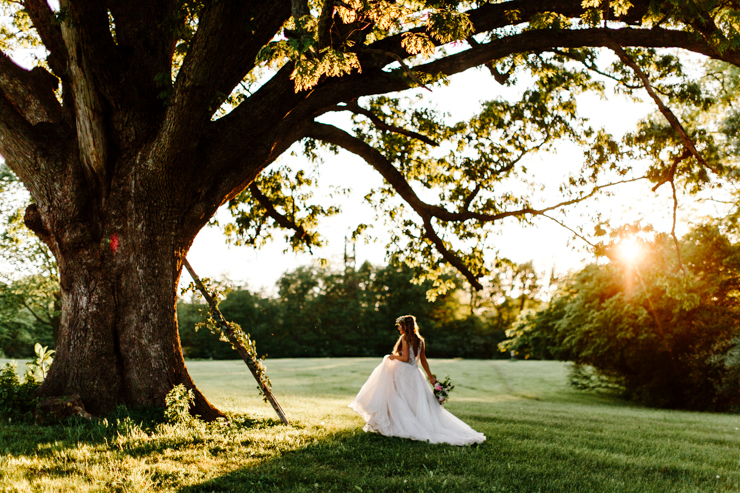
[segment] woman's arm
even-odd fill
[[[433,374],[432,374],[427,361],[425,353],[425,345],[423,342],[421,345],[420,360],[423,367],[432,385],[434,385],[437,381]]]
[[[408,344],[404,336],[401,340],[401,347],[402,355],[392,354],[389,357],[389,359],[398,360],[404,362],[409,362],[409,356]]]

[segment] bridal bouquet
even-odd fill
[[[452,384],[449,376],[445,376],[444,380],[440,381],[438,380],[434,385],[434,394],[435,398],[439,401],[440,405],[443,405],[449,397],[449,393],[454,389],[454,385]],[[436,379],[436,376],[433,377]]]

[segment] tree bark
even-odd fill
[[[142,169],[122,164],[118,168],[131,170],[130,175],[117,179],[106,201],[111,207],[100,208],[94,196],[84,197],[72,188],[66,195],[76,205],[72,206],[57,197],[52,203],[41,202],[28,207],[25,222],[48,244],[57,258],[61,287],[61,322],[57,339],[55,361],[39,391],[39,397],[79,394],[88,412],[101,415],[122,404],[131,407],[164,406],[165,396],[175,385],[182,384],[194,391],[196,398],[192,412],[209,421],[222,415],[196,388],[184,364],[176,318],[177,287],[184,257],[195,235],[182,232],[183,216],[190,207],[185,198],[192,195],[176,180],[148,176]],[[62,180],[61,187],[71,185]]]

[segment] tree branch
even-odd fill
[[[691,156],[691,152],[687,148],[681,155],[674,158],[672,165],[669,169],[657,184],[652,188],[652,192],[656,192],[659,187],[668,182],[673,182],[677,168],[678,164],[684,160]]]
[[[594,187],[588,194],[539,209],[529,207],[520,209],[492,214],[481,213],[465,210],[454,212],[443,207],[426,203],[419,198],[405,178],[381,152],[359,139],[338,128],[331,125],[313,122],[306,131],[305,136],[338,146],[359,156],[376,169],[401,197],[406,202],[422,217],[434,217],[440,220],[450,222],[459,222],[473,219],[482,222],[493,222],[507,217],[528,215],[539,215],[549,211],[581,202],[593,196],[603,189],[621,184],[635,182],[646,177],[624,180]]]
[[[214,171],[222,178],[227,174],[234,175],[228,189],[244,184],[244,174],[238,170],[246,153],[254,152],[250,139],[243,139],[242,135],[258,135],[264,132],[290,134],[290,138],[300,139],[305,133],[303,127],[328,108],[363,96],[401,91],[410,88],[409,80],[379,69],[392,61],[393,57],[385,56],[381,60],[363,62],[363,73],[327,79],[310,92],[295,93],[293,84],[290,79],[291,67],[285,66],[256,92],[228,115],[213,123],[205,155],[210,157]],[[690,50],[720,59],[727,58],[731,50],[726,50],[721,57],[705,42],[692,34],[680,31],[659,29],[655,30],[625,28],[621,29],[594,29],[529,31],[489,42],[445,58],[413,67],[413,71],[434,76],[455,74],[516,53],[545,51],[560,47],[605,46],[615,39],[624,46],[676,47]],[[274,121],[265,121],[266,111],[278,118]],[[286,148],[293,142],[281,142],[279,148]]]
[[[49,6],[46,0],[22,0],[25,8],[44,45],[49,52],[47,61],[54,74],[63,79],[66,78],[67,54],[60,27],[54,18],[54,15]]]
[[[479,276],[473,274],[460,258],[448,249],[441,238],[437,234],[432,225],[430,216],[422,217],[424,225],[424,236],[431,241],[437,250],[447,262],[458,270],[468,281],[478,291],[483,288],[482,284],[478,281]]]
[[[157,145],[164,164],[180,161],[177,156],[184,157],[192,154],[204,127],[209,123],[211,116],[220,106],[224,99],[254,66],[258,50],[273,37],[290,14],[290,2],[284,0],[277,2],[208,2],[201,15],[197,31],[177,77]]]
[[[480,183],[476,183],[476,185],[474,189],[468,196],[465,200],[461,208],[461,211],[469,211],[469,208],[472,202],[480,191],[481,187]]]
[[[112,102],[114,106],[120,106],[123,102],[125,90],[121,80],[121,60],[109,27],[108,11],[104,3],[97,0],[60,0],[60,7],[68,14],[61,23],[61,32],[67,54],[76,104],[81,90],[95,92]],[[75,79],[83,76],[90,81],[84,82],[89,88],[75,87]],[[85,94],[83,98],[88,98],[90,94]]]
[[[65,19],[61,26],[62,37],[67,51],[69,77],[74,103],[75,119],[80,157],[89,186],[101,197],[107,196],[108,185],[108,139],[105,123],[104,105],[100,88],[109,82],[110,76],[106,75],[111,67],[100,67],[98,57],[105,61],[110,61],[108,50],[102,47],[98,48],[93,46],[95,42],[87,29],[98,35],[95,28],[99,22],[100,9],[84,10],[82,3],[70,4],[70,0],[61,0],[60,7],[70,12],[71,18]],[[109,30],[100,42],[105,44],[105,37],[110,38]],[[119,92],[108,87],[109,93]],[[104,8],[106,27],[107,31],[107,15]],[[89,20],[89,25],[82,23]]]
[[[678,265],[685,277],[687,273],[682,261],[679,243],[675,232],[677,219],[677,215],[678,203],[676,190],[674,181],[672,178],[670,182],[672,190],[673,202],[673,218],[672,226],[671,235],[673,239],[677,255]]]
[[[327,108],[364,96],[405,90],[411,86],[409,79],[401,77],[395,72],[385,72],[381,68],[395,60],[385,55],[380,60],[364,60],[362,73],[326,79],[310,92],[295,93],[293,84],[290,78],[291,66],[287,65],[229,114],[211,124],[203,146],[198,150],[200,161],[219,182],[209,187],[217,192],[219,202],[224,194],[237,193],[247,185],[258,171],[294,142],[305,136],[315,117]],[[690,33],[675,30],[655,29],[600,29],[526,31],[516,35],[498,39],[444,58],[413,67],[413,71],[434,76],[451,75],[521,52],[541,52],[561,47],[570,48],[589,46],[604,47],[615,40],[624,46],[667,47],[683,48],[715,58],[727,60],[738,55],[729,48],[720,55],[702,39]],[[253,144],[268,134],[276,136],[272,148],[255,148]],[[263,164],[247,169],[243,167],[243,158],[246,154]],[[191,147],[185,143],[182,147],[187,153]],[[499,5],[522,4],[515,1]],[[243,135],[250,135],[250,139],[244,139]]]
[[[559,220],[547,214],[541,214],[541,216],[551,220],[571,232],[577,237],[586,243],[590,246],[595,248],[597,246],[591,242],[586,238],[582,235]]]
[[[647,76],[636,63],[624,50],[616,41],[609,44],[609,48],[613,50],[624,64],[630,67],[640,79],[648,93],[675,131],[676,131],[686,147],[697,160],[702,165],[716,172],[706,161],[697,150],[693,142],[675,115],[662,101],[653,89]]]
[[[334,9],[334,0],[324,0],[318,23],[318,47],[319,51],[327,47],[331,46],[331,22]]]
[[[22,300],[21,303],[32,315],[37,321],[45,325],[51,326],[51,322],[49,320],[45,320],[43,319],[35,313],[33,309],[27,304],[25,300]]]
[[[252,195],[265,210],[267,215],[271,218],[281,227],[285,229],[291,229],[295,231],[294,238],[301,240],[308,234],[303,227],[279,213],[267,197],[259,189],[257,185],[253,182],[249,187],[249,190]]]
[[[342,105],[336,105],[325,109],[321,112],[349,111],[355,114],[366,116],[376,127],[381,130],[399,134],[414,139],[419,140],[429,145],[437,147],[439,143],[421,134],[393,125],[385,123],[382,119],[369,110],[360,106],[356,101],[351,101]]]
[[[36,67],[29,71],[17,65],[4,53],[0,52],[0,88],[31,124],[35,124],[42,121],[55,122],[61,118],[61,107],[56,99],[54,93],[58,80],[41,67]]]
[[[378,171],[396,192],[417,214],[424,222],[425,237],[431,241],[445,260],[461,272],[476,289],[481,289],[478,277],[469,270],[462,260],[447,248],[442,240],[436,233],[430,220],[434,218],[448,222],[461,222],[472,219],[483,223],[497,221],[507,217],[530,215],[544,215],[555,222],[559,221],[545,214],[549,211],[562,208],[586,200],[605,188],[644,179],[645,177],[624,180],[594,187],[590,193],[546,207],[539,209],[529,207],[495,214],[485,214],[468,210],[469,205],[480,189],[480,184],[466,199],[463,208],[458,212],[453,212],[439,206],[426,203],[419,198],[403,175],[376,149],[361,140],[334,126],[313,122],[307,129],[306,136],[341,147],[361,157]]]
[[[125,61],[127,82],[130,87],[127,93],[128,98],[143,97],[139,104],[148,106],[147,110],[164,109],[157,97],[162,92],[161,77],[170,75],[172,69],[171,64],[178,33],[185,28],[184,23],[191,19],[179,18],[177,10],[181,3],[174,0],[162,0],[154,2],[150,0],[108,0],[107,4],[115,23],[116,43]]]
[[[570,59],[579,62],[589,70],[593,72],[608,78],[620,84],[629,89],[638,89],[645,86],[641,85],[631,85],[627,84],[621,79],[600,69],[595,65],[588,63],[586,59],[576,56],[571,53],[561,50],[555,49],[551,51],[556,54]]]
[[[556,13],[574,19],[579,18],[585,11],[580,0],[533,1],[529,0],[514,0],[494,4],[486,3],[477,8],[466,11],[474,27],[475,33],[483,33],[509,26],[525,24],[531,20],[533,16],[546,12]],[[402,36],[407,32],[422,34],[426,31],[426,25],[385,38],[371,45],[370,47],[393,52],[400,55],[409,56],[401,47]],[[619,19],[627,22],[641,19],[647,7],[647,2],[635,0],[627,15]],[[439,43],[433,40],[438,45]]]
[[[19,110],[6,95],[0,92],[0,154],[5,157],[7,165],[15,172],[23,183],[30,184],[39,178],[36,175],[38,171],[37,155],[39,151],[40,143],[31,123],[21,114]]]

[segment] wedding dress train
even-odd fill
[[[349,407],[361,415],[366,422],[363,430],[379,433],[383,435],[406,438],[434,443],[445,443],[455,445],[466,445],[483,442],[485,435],[476,431],[442,407],[434,396],[423,370],[419,368],[412,347],[409,347],[410,357],[408,362],[392,360],[385,356],[382,363],[376,367]]]

